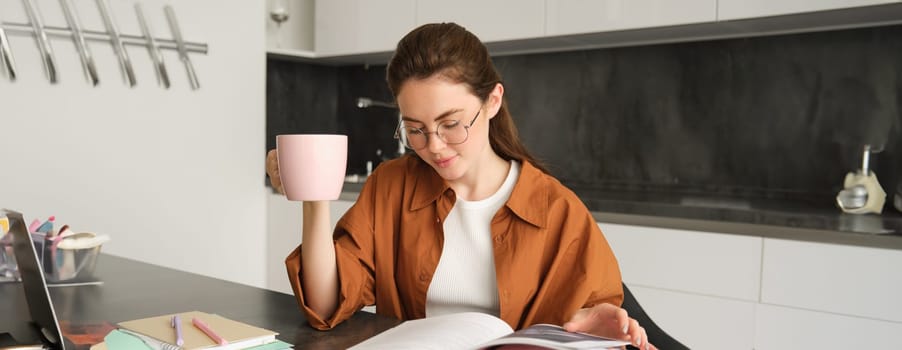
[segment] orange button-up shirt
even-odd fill
[[[405,320],[425,317],[427,291],[441,256],[443,240],[443,221],[455,203],[455,192],[430,166],[418,158],[410,155],[381,164],[369,177],[356,202],[337,223],[334,236],[339,282],[339,306],[330,319],[324,319],[309,308],[304,299],[300,246],[286,258],[289,279],[300,306],[312,326],[318,329],[329,329],[349,318],[364,306],[376,305],[376,313]],[[510,198],[490,221],[501,318],[516,330],[537,323],[564,324],[578,309],[605,302],[620,305],[623,298],[620,271],[614,255],[591,214],[577,196],[554,178],[540,171],[525,161]]]

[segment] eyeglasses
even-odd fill
[[[399,140],[408,148],[414,150],[419,150],[424,148],[428,145],[428,141],[429,134],[434,134],[445,143],[450,145],[463,143],[467,141],[469,128],[473,125],[481,112],[481,109],[467,125],[462,125],[460,120],[444,120],[438,123],[436,131],[430,132],[423,129],[409,126],[404,126],[402,121],[396,130],[394,138]]]

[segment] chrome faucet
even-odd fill
[[[398,110],[398,126],[402,121],[402,117],[396,103],[383,101],[374,100],[370,98],[366,97],[358,97],[356,104],[358,108],[380,107],[393,109]],[[406,150],[404,144],[403,139],[399,138],[398,145],[397,156],[401,156],[405,154]],[[400,136],[403,138],[403,134]]]
[[[364,97],[359,97],[357,100],[357,108],[366,108],[374,106],[397,109],[397,105],[395,103],[391,102],[377,101],[370,98]]]

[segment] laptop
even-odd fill
[[[10,222],[9,233],[13,235],[13,247],[26,298],[27,304],[33,325],[38,329],[45,346],[31,347],[27,348],[69,350],[65,343],[53,305],[51,301],[42,266],[39,260],[38,255],[21,213],[5,209],[0,209],[0,215],[5,215]]]

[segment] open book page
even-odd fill
[[[481,344],[513,332],[509,325],[497,317],[483,313],[467,312],[407,321],[399,325],[350,348],[352,350],[388,349],[402,350],[408,349],[413,350],[428,349],[432,350],[447,349],[473,349]]]
[[[581,333],[568,332],[559,326],[546,324],[537,324],[481,345],[479,349],[487,349],[496,346],[513,344],[538,346],[550,349],[558,349],[562,350],[577,349],[605,349],[614,348],[629,344],[629,342],[605,338],[587,334]]]

